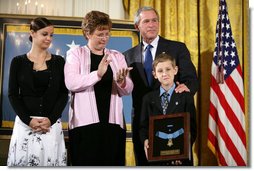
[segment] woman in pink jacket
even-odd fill
[[[123,113],[123,109],[122,96],[130,94],[133,88],[133,84],[128,75],[131,68],[128,69],[124,56],[118,51],[105,48],[109,40],[112,23],[108,15],[98,11],[90,11],[84,18],[82,22],[82,29],[84,36],[88,41],[86,46],[74,48],[68,51],[64,72],[65,72],[65,79],[66,87],[71,91],[71,99],[69,111],[69,135],[71,164],[81,166],[114,166],[125,165],[125,141],[126,136],[125,123]]]

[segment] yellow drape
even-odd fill
[[[196,142],[194,151],[195,165],[208,166],[213,165],[217,165],[216,159],[207,146],[207,132],[209,107],[210,85],[210,80],[211,66],[213,55],[215,40],[215,35],[218,12],[219,0],[123,0],[124,7],[126,12],[126,19],[134,21],[133,20],[134,15],[138,8],[142,6],[152,6],[157,10],[160,16],[160,35],[169,39],[181,41],[185,43],[190,51],[192,60],[197,70],[200,82],[200,88],[196,96],[197,104],[198,137]],[[233,34],[236,44],[241,65],[243,70],[245,94],[245,111],[246,119],[247,141],[247,151],[249,156],[249,120],[249,59],[249,28],[248,30],[249,22],[249,0],[226,0],[227,2],[229,16]]]

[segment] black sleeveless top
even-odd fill
[[[97,107],[99,118],[101,123],[108,123],[109,117],[109,113],[111,94],[112,89],[113,73],[111,68],[109,64],[107,71],[103,76],[101,80],[94,85],[94,89],[96,98]],[[97,70],[98,70],[98,66],[100,62],[104,55],[98,55],[91,53],[91,72]]]

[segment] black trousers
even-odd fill
[[[134,117],[132,124],[132,139],[134,148],[134,152],[135,158],[136,166],[148,166],[148,161],[147,161],[145,153],[144,148],[143,142],[141,142],[139,132],[139,126],[140,122],[139,119],[135,118]]]
[[[93,124],[85,126],[79,127],[69,130],[70,152],[70,157],[71,165],[76,166],[125,166],[125,152],[126,134],[126,130],[122,129],[119,125],[113,124],[108,124],[110,123],[105,124],[97,123],[98,124]]]

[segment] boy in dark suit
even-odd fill
[[[143,101],[141,113],[140,128],[140,134],[141,142],[143,142],[145,151],[147,158],[147,153],[149,146],[148,138],[149,122],[149,116],[155,115],[168,114],[176,113],[189,112],[190,116],[191,148],[196,138],[196,113],[193,96],[189,92],[177,93],[175,91],[176,83],[174,82],[174,78],[178,71],[178,67],[176,65],[175,59],[164,52],[156,57],[153,63],[153,72],[154,78],[160,82],[160,87],[154,91],[150,92],[144,96]],[[192,156],[190,160],[180,160],[164,162],[156,163],[148,163],[154,165],[180,165],[189,166],[193,165]],[[163,95],[166,94],[166,97]]]

